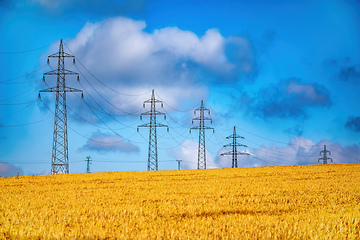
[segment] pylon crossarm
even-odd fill
[[[246,155],[250,156],[250,154],[249,153],[241,152],[236,152],[237,155]]]
[[[79,75],[78,73],[65,69],[64,70],[64,71],[59,72],[57,68],[56,70],[54,70],[44,73],[44,75],[60,75],[58,74],[65,75]]]
[[[192,119],[193,121],[196,120],[200,121],[201,120],[207,120],[212,121],[212,119],[207,117],[199,118],[201,117],[196,117]]]
[[[228,139],[233,138],[237,138],[246,139],[244,137],[237,135],[234,136],[232,135],[229,136],[225,138]]]
[[[144,103],[164,103],[162,101],[155,99],[151,99],[144,101]]]
[[[140,116],[149,115],[164,115],[166,114],[158,111],[148,111],[140,114],[142,115]]]
[[[60,89],[57,87],[52,87],[50,88],[45,89],[38,91],[41,92],[84,92],[81,90],[69,87],[67,87]]]
[[[233,155],[232,152],[225,152],[227,153],[223,153],[219,154],[222,156],[227,155]]]
[[[60,56],[58,52],[53,54],[52,54],[48,56],[48,58],[52,58],[67,57],[71,57],[75,58],[76,57],[72,55],[65,52],[62,52]]]
[[[143,124],[138,126],[138,128],[143,127],[150,127],[149,123],[145,124]]]
[[[210,109],[202,107],[194,109],[194,111],[199,111],[204,110],[205,111],[209,111]]]
[[[248,147],[246,145],[237,143],[236,144],[232,143],[230,143],[225,145],[222,147],[227,147],[231,146],[229,147],[237,146],[244,147]]]

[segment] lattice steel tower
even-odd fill
[[[231,155],[232,157],[232,168],[236,168],[238,167],[237,160],[237,156],[240,155],[249,155],[248,153],[242,152],[237,151],[237,147],[247,147],[246,145],[237,143],[237,139],[243,139],[245,138],[236,134],[236,127],[234,126],[233,134],[225,138],[227,139],[231,139],[232,137],[232,143],[227,144],[223,146],[224,148],[228,147],[232,147],[232,152],[222,153],[221,156],[227,155]]]
[[[150,111],[145,112],[140,115],[140,119],[142,119],[142,116],[147,115],[151,116],[150,117],[150,123],[139,125],[137,131],[138,129],[138,132],[140,127],[148,127],[149,129],[149,141],[148,162],[148,166],[147,170],[158,170],[158,163],[157,142],[157,132],[156,128],[159,127],[167,127],[168,132],[169,130],[168,126],[163,124],[159,123],[156,122],[156,116],[159,115],[164,115],[164,119],[166,119],[166,117],[165,113],[160,112],[156,110],[156,103],[161,103],[161,107],[163,107],[163,105],[162,101],[155,99],[155,94],[153,89],[151,99],[144,101],[143,105],[144,109],[146,103],[150,103]]]
[[[327,150],[326,149],[326,145],[324,145],[324,150],[320,152],[320,155],[322,155],[322,158],[319,158],[318,161],[323,160],[323,164],[327,164],[327,163],[329,159],[332,163],[332,158],[329,158],[328,155],[331,155],[331,152]],[[323,156],[322,154],[323,152]]]
[[[90,173],[90,165],[92,161],[90,156],[85,157],[88,159],[84,160],[87,162],[87,173]]]
[[[210,129],[215,130],[211,127],[205,126],[205,121],[211,121],[212,124],[212,118],[208,117],[205,117],[204,111],[208,111],[208,115],[210,115],[210,110],[206,108],[204,108],[203,103],[203,99],[201,102],[201,107],[194,110],[194,115],[196,115],[196,112],[199,111],[199,117],[196,117],[192,119],[192,124],[194,121],[199,121],[199,126],[190,128],[190,133],[192,128],[193,129],[199,129],[199,135],[198,156],[198,160],[197,169],[206,169],[206,158],[205,137],[205,130]]]
[[[48,64],[49,62],[49,58],[58,58],[58,65],[57,69],[51,71],[44,74],[44,81],[46,75],[57,75],[57,83],[55,87],[51,87],[47,89],[41,90],[40,92],[54,92],[56,96],[55,105],[54,130],[53,135],[52,163],[51,170],[51,174],[64,173],[69,173],[68,146],[67,121],[66,94],[68,92],[83,92],[80,90],[66,86],[65,75],[75,75],[79,78],[78,73],[65,69],[65,58],[72,57],[75,64],[75,57],[69,54],[64,52],[62,38],[60,41],[59,52],[53,54],[48,56]]]

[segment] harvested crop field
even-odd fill
[[[333,164],[331,165],[319,165],[200,170],[136,172],[120,172],[16,177],[0,178],[0,239],[19,239],[23,238],[62,239],[104,238],[115,239],[275,239],[360,239],[360,164]]]

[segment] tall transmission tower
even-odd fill
[[[329,159],[332,163],[332,158],[329,158],[328,155],[331,155],[331,152],[327,150],[326,149],[326,145],[324,145],[324,150],[320,152],[320,155],[322,155],[322,158],[319,158],[318,161],[323,160],[323,164],[327,164],[327,163]]]
[[[158,170],[158,163],[157,142],[157,132],[156,128],[159,127],[167,127],[167,131],[169,131],[169,127],[166,125],[159,123],[156,122],[156,116],[159,115],[164,115],[164,119],[166,119],[166,115],[162,112],[156,111],[156,103],[161,103],[161,107],[163,107],[163,105],[162,101],[155,99],[155,94],[153,89],[151,99],[144,101],[143,106],[145,109],[145,104],[150,102],[150,111],[145,112],[140,115],[140,119],[142,119],[142,116],[147,115],[151,116],[150,117],[150,122],[146,124],[139,125],[137,130],[139,131],[140,126],[141,127],[148,127],[149,129],[149,140],[148,161],[148,165],[147,170]]]
[[[56,96],[55,105],[54,129],[53,136],[52,161],[51,170],[51,174],[64,173],[69,173],[68,146],[67,119],[66,94],[68,92],[82,92],[82,90],[77,89],[66,86],[65,75],[76,75],[79,81],[79,77],[78,73],[65,69],[65,58],[73,58],[73,62],[75,63],[75,57],[69,54],[64,52],[62,38],[60,41],[59,51],[58,52],[48,56],[48,64],[49,62],[49,58],[58,58],[58,65],[57,69],[44,73],[44,80],[47,75],[57,75],[57,82],[55,87],[51,87],[40,91],[39,96],[40,98],[40,92],[54,92]]]
[[[84,160],[87,162],[87,173],[90,173],[90,165],[92,161],[90,158],[92,157],[88,156],[86,158],[88,159]]]
[[[205,117],[205,111],[208,111],[208,115],[210,115],[210,110],[204,107],[202,99],[200,108],[195,109],[194,111],[194,115],[196,115],[196,112],[199,111],[199,116],[192,119],[192,123],[195,121],[199,121],[199,126],[190,128],[190,133],[192,128],[193,129],[199,129],[199,135],[198,156],[198,160],[197,169],[206,169],[206,158],[205,137],[205,130],[210,129],[214,130],[214,128],[206,126],[205,125],[205,121],[211,121],[212,124],[212,118],[208,117]]]
[[[247,146],[243,144],[239,144],[237,141],[237,139],[243,139],[245,138],[236,134],[236,127],[234,126],[233,134],[225,138],[227,139],[231,139],[232,137],[232,143],[227,144],[223,146],[224,148],[228,147],[232,147],[232,151],[230,152],[222,153],[221,156],[227,155],[231,155],[232,157],[232,168],[236,168],[238,167],[237,158],[238,155],[250,155],[250,154],[243,152],[241,152],[237,151],[237,147],[247,147]]]

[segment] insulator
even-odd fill
[[[81,99],[84,100],[84,96],[82,92],[81,95]]]
[[[80,81],[79,74],[77,77],[77,81],[79,82]]]
[[[137,132],[139,132],[139,128],[137,128]]]
[[[38,100],[41,100],[41,96],[39,92],[38,96]]]
[[[215,133],[215,130],[213,128],[213,133]]]
[[[169,128],[167,128],[167,132],[169,132]]]
[[[50,65],[50,61],[48,57],[47,61],[47,65]]]
[[[43,82],[45,82],[45,76],[43,76]]]
[[[142,115],[140,115],[140,120],[142,120]]]
[[[73,63],[75,66],[75,58],[73,58]]]
[[[166,120],[166,115],[164,115],[164,120]]]
[[[189,133],[191,133],[191,129],[190,128]]]
[[[145,108],[145,103],[143,103],[143,108]]]
[[[161,108],[163,108],[163,103],[161,103]]]

